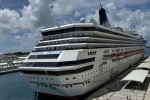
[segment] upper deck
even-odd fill
[[[66,33],[70,32],[79,31],[96,31],[103,32],[107,34],[111,34],[121,36],[130,38],[139,40],[143,38],[139,38],[138,35],[136,36],[128,33],[122,32],[112,27],[106,27],[101,25],[90,23],[71,23],[73,24],[69,24],[56,27],[49,28],[43,29],[41,30],[41,34],[44,36],[53,35]]]

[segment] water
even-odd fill
[[[12,73],[1,75],[0,76],[0,100],[36,100],[36,96],[35,94],[30,87],[28,83],[24,77],[20,75],[20,72],[14,72],[16,73]],[[150,56],[150,48],[146,48],[145,56]],[[38,98],[38,100],[48,100],[47,96],[46,98],[40,97],[42,98]],[[55,99],[50,99],[53,100]]]
[[[1,75],[0,76],[0,100],[34,100],[35,96],[34,92],[32,90],[28,84],[28,83],[23,76],[20,75],[20,72],[14,72],[16,73],[12,73]]]
[[[150,48],[146,48],[145,53],[146,54],[143,56],[147,57],[145,56],[150,56]]]

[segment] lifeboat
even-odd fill
[[[119,55],[120,57],[124,57],[125,55],[125,53],[120,53]]]
[[[117,58],[117,54],[112,54],[111,57],[113,59]]]

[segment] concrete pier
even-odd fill
[[[18,67],[17,69],[13,69],[4,71],[0,71],[0,75],[9,73],[18,72],[19,71]]]
[[[134,89],[127,88],[127,84],[128,85],[133,83],[123,81],[119,81],[122,79],[132,71],[136,69],[136,67],[140,64],[146,59],[148,59],[148,57],[147,57],[143,59],[134,65],[130,68],[120,75],[115,79],[107,84],[103,87],[98,90],[84,100],[150,100],[149,97],[150,99],[150,74],[147,75],[147,77],[143,83],[143,85],[141,85],[140,89],[137,89],[137,91],[134,87]],[[150,57],[149,58],[150,60]]]

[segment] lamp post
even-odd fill
[[[105,91],[106,100],[107,100],[106,92],[109,90],[106,89],[101,89]]]
[[[115,79],[118,83],[118,92],[119,90],[119,85],[120,79],[118,78],[116,79]]]
[[[136,100],[137,100],[137,87],[139,86],[132,86],[136,88]]]

